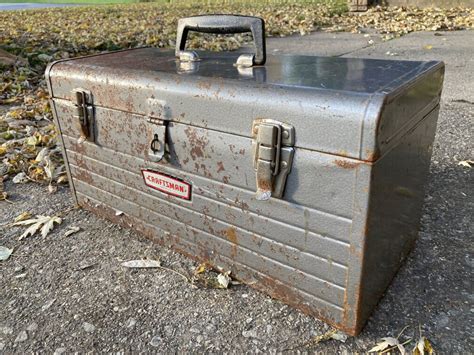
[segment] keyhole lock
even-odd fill
[[[151,143],[150,149],[151,149],[154,154],[155,154],[160,151],[161,147],[161,143],[158,138],[158,134],[154,134],[154,137]]]

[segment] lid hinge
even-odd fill
[[[252,129],[253,139],[253,150],[254,168],[256,172],[256,183],[257,187],[256,196],[256,200],[267,200],[271,197],[281,198],[283,194],[287,177],[290,171],[294,153],[294,128],[287,124],[272,120],[264,119],[254,120]]]
[[[78,123],[80,128],[80,137],[77,142],[81,143],[85,141],[85,140],[89,141],[94,142],[95,138],[94,130],[95,112],[94,110],[92,93],[90,91],[78,88],[72,91],[73,97],[75,110],[74,117]]]

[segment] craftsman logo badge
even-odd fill
[[[161,173],[155,171],[147,170],[142,170],[142,174],[146,185],[161,192],[181,198],[187,200],[191,200],[191,194],[192,186],[185,182],[180,179]]]

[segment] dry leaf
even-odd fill
[[[19,173],[13,177],[12,181],[16,184],[25,183],[29,181],[25,173],[23,172],[21,172]]]
[[[429,50],[430,50],[434,47],[431,45],[426,45],[425,44],[424,49]]]
[[[41,236],[46,237],[50,231],[54,228],[54,224],[60,224],[62,221],[62,219],[56,216],[45,216],[37,215],[35,219],[30,219],[18,222],[12,224],[13,226],[26,225],[30,225],[22,235],[20,236],[19,241],[27,237],[36,234],[41,228]]]
[[[125,262],[124,261],[121,265],[128,268],[160,268],[161,264],[159,260],[149,260],[146,259],[142,260],[133,260]]]
[[[194,274],[196,275],[204,273],[207,269],[208,271],[208,264],[206,263],[202,263],[195,269]]]
[[[57,190],[57,186],[55,186],[51,184],[49,184],[48,187],[48,192],[51,194],[55,193]]]
[[[81,229],[80,227],[72,226],[73,227],[69,227],[69,228],[64,234],[65,237],[67,237],[71,235],[80,231]]]
[[[231,281],[230,275],[230,271],[228,271],[224,273],[220,273],[217,277],[219,288],[223,288],[226,289],[228,288]]]
[[[381,339],[383,340],[367,352],[370,352],[368,353],[375,352],[381,352],[389,348],[393,347],[397,347],[401,354],[405,355],[406,353],[404,346],[400,343],[398,339],[391,337],[386,337]]]
[[[434,352],[433,348],[431,344],[428,339],[422,336],[421,336],[419,340],[417,342],[413,350],[413,355],[426,355],[424,354],[432,355]]]
[[[13,251],[13,249],[10,249],[6,247],[2,246],[0,246],[0,261],[5,261],[9,258]]]
[[[474,161],[472,160],[466,160],[458,162],[458,165],[466,167],[470,167],[469,168],[473,166],[474,165]]]
[[[30,212],[23,212],[14,219],[14,223],[17,222],[23,221],[30,218],[32,216]]]

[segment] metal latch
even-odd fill
[[[167,138],[167,127],[170,115],[169,108],[164,100],[153,99],[151,98],[147,100],[148,105],[147,122],[153,124],[151,127],[151,138],[148,150],[148,159],[153,162],[158,162],[162,160],[166,152]]]
[[[256,171],[256,182],[257,186],[256,197],[257,200],[268,200],[271,196],[281,198],[283,194],[287,177],[291,169],[294,152],[294,127],[284,123],[268,119],[260,119],[253,122],[252,130],[253,140],[253,149],[254,167]]]
[[[73,103],[75,108],[75,112],[74,117],[77,121],[79,125],[81,134],[77,142],[81,143],[87,140],[93,142],[95,139],[94,130],[94,126],[95,114],[94,110],[92,93],[90,91],[82,89],[74,89],[72,92],[73,96],[75,99],[75,103]]]

